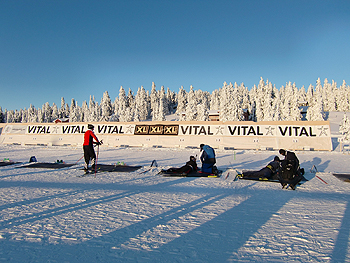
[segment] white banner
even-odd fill
[[[294,149],[299,149],[332,150],[329,122],[311,122],[301,121],[299,122],[263,122],[259,123],[253,122],[156,122],[120,123],[118,122],[94,123],[94,132],[98,137],[103,139],[106,144],[113,146],[127,145],[136,146],[143,146],[182,147],[199,145],[201,143],[211,143],[213,147],[233,147],[239,149],[276,148],[280,147],[284,145]],[[32,123],[28,124],[10,124],[5,126],[2,130],[2,143],[65,145],[79,145],[82,141],[82,136],[87,130],[88,123],[77,123],[41,124]]]

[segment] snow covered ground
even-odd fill
[[[160,168],[181,167],[191,155],[199,154],[197,149],[112,148],[100,147],[98,163],[111,164],[122,161],[129,165],[143,165],[140,170],[130,173],[98,173],[94,176],[79,178],[82,160],[75,167],[59,169],[20,168],[16,165],[0,167],[0,262],[216,262],[350,262],[350,184],[333,177],[332,172],[350,172],[349,165],[350,155],[338,152],[297,152],[301,165],[307,172],[306,177],[310,180],[294,190],[282,190],[280,184],[242,180],[233,181],[234,172],[229,170],[220,178],[196,178],[164,177],[157,174],[159,167],[144,173],[155,158]],[[54,162],[58,159],[73,164],[82,156],[82,149],[69,147],[10,146],[0,145],[0,159],[9,158],[15,161],[28,162],[30,156],[35,156],[41,162]],[[217,164],[219,168],[259,169],[268,163],[278,153],[274,151],[241,151],[217,150]],[[326,184],[309,171],[315,164],[317,168],[317,174]]]

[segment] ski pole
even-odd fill
[[[316,177],[326,184],[329,184],[321,178],[319,176],[315,175]]]
[[[84,155],[74,164],[75,166],[84,156]]]
[[[97,164],[99,152],[99,146],[98,144],[97,157],[96,155],[95,169],[95,176],[94,176],[96,179],[97,168]]]

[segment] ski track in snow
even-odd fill
[[[350,184],[333,177],[332,172],[349,173],[348,163],[350,155],[337,152],[296,152],[309,180],[294,190],[282,190],[280,184],[242,180],[233,181],[236,169],[260,169],[277,155],[277,151],[234,151],[217,150],[217,164],[220,169],[227,169],[220,178],[198,178],[166,177],[157,174],[161,168],[180,167],[188,160],[189,156],[199,154],[197,149],[177,149],[113,148],[101,147],[98,163],[111,164],[123,161],[130,165],[142,165],[142,169],[129,173],[96,173],[80,178],[82,161],[73,167],[60,169],[19,168],[22,164],[0,167],[0,208],[0,262],[195,262],[350,262],[350,213],[349,196]],[[58,159],[73,164],[82,156],[82,149],[71,147],[8,146],[0,144],[0,159],[7,158],[25,163],[33,155],[41,162],[53,162]],[[313,165],[317,166],[318,175],[325,183],[309,172]],[[155,159],[160,167],[150,169],[149,165]]]

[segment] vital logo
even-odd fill
[[[260,126],[228,126],[228,127],[230,134],[230,135],[234,135],[241,136],[241,135],[245,136],[249,136],[251,135],[256,136],[260,136],[264,135],[260,129]]]
[[[65,134],[72,134],[81,133],[85,133],[86,129],[85,131],[85,126],[71,125],[69,126],[62,126],[62,133]]]
[[[288,136],[291,137],[303,137],[301,136],[309,137],[316,137],[317,135],[313,132],[312,127],[308,127],[308,130],[307,127],[289,126],[284,127],[278,126],[280,134],[284,137]]]
[[[36,126],[28,126],[28,133],[31,134],[48,134],[52,133],[50,131],[50,126],[44,126],[38,125]]]
[[[123,127],[124,126],[110,125],[98,125],[98,133],[107,134],[124,134]]]

